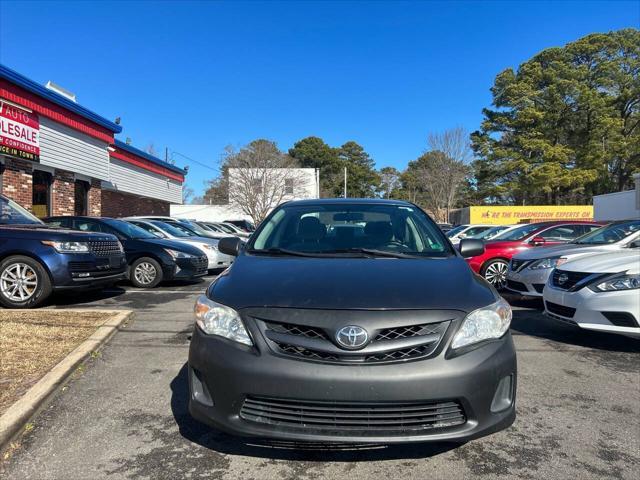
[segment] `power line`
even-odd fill
[[[196,164],[204,168],[206,168],[213,171],[219,174],[219,170],[196,160],[181,153],[176,151],[171,151],[171,157],[173,161],[174,159],[174,155],[177,155],[185,159],[189,162],[195,163]]]

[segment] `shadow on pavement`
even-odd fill
[[[522,297],[515,295],[504,295],[511,305],[519,309],[514,309],[511,330],[514,335],[522,334],[545,339],[555,342],[598,350],[617,352],[640,352],[640,341],[622,335],[586,330],[579,327],[568,325],[550,318],[543,315],[544,308],[542,299]]]
[[[428,458],[456,448],[459,444],[451,443],[429,444],[430,443],[394,445],[362,444],[344,444],[272,441],[255,439],[246,439],[229,435],[199,422],[192,418],[188,411],[189,391],[187,373],[187,364],[185,364],[170,384],[172,392],[171,403],[172,412],[180,433],[186,440],[223,454],[238,455],[281,460],[291,460],[337,462],[368,461],[402,459]]]

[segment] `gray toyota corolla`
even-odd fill
[[[457,252],[426,213],[411,203],[389,200],[330,199],[287,202],[273,211],[245,245],[236,237],[220,239],[220,251],[237,256],[235,263],[215,280],[195,305],[196,326],[189,351],[190,412],[196,419],[235,435],[290,440],[352,442],[464,441],[504,429],[515,420],[516,356],[509,328],[512,314],[509,306],[489,284],[471,271],[462,257],[482,254],[483,244],[477,240],[463,240]]]

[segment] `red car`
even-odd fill
[[[466,259],[472,269],[481,275],[498,289],[504,288],[506,281],[506,276],[510,260],[512,256],[526,249],[539,246],[547,246],[566,243],[572,240],[600,227],[599,223],[583,221],[553,221],[528,224],[508,231],[485,244],[485,252],[481,255]]]

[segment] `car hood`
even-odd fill
[[[144,244],[154,244],[162,248],[166,248],[191,254],[191,255],[200,256],[204,255],[202,251],[197,247],[184,243],[177,241],[166,239],[133,239],[126,242],[136,242],[136,247],[140,248],[144,248]]]
[[[626,271],[632,274],[640,273],[640,249],[634,249],[630,251],[619,251],[583,257],[577,259],[566,263],[561,266],[559,270],[594,273],[614,273]]]
[[[459,257],[436,259],[342,258],[277,257],[244,255],[237,258],[232,267],[226,271],[211,285],[208,294],[213,300],[237,309],[252,307],[281,307],[323,309],[455,309],[467,312],[492,303],[496,300],[497,294],[486,282],[472,272],[463,259]]]
[[[0,225],[0,234],[9,235],[14,238],[38,240],[63,241],[113,241],[118,239],[115,236],[107,233],[85,232],[45,226],[25,225]]]
[[[614,245],[590,245],[568,244],[561,244],[563,245],[558,245],[528,249],[514,256],[515,259],[520,260],[533,260],[551,257],[556,257],[577,255],[594,254],[606,252],[616,248]]]

